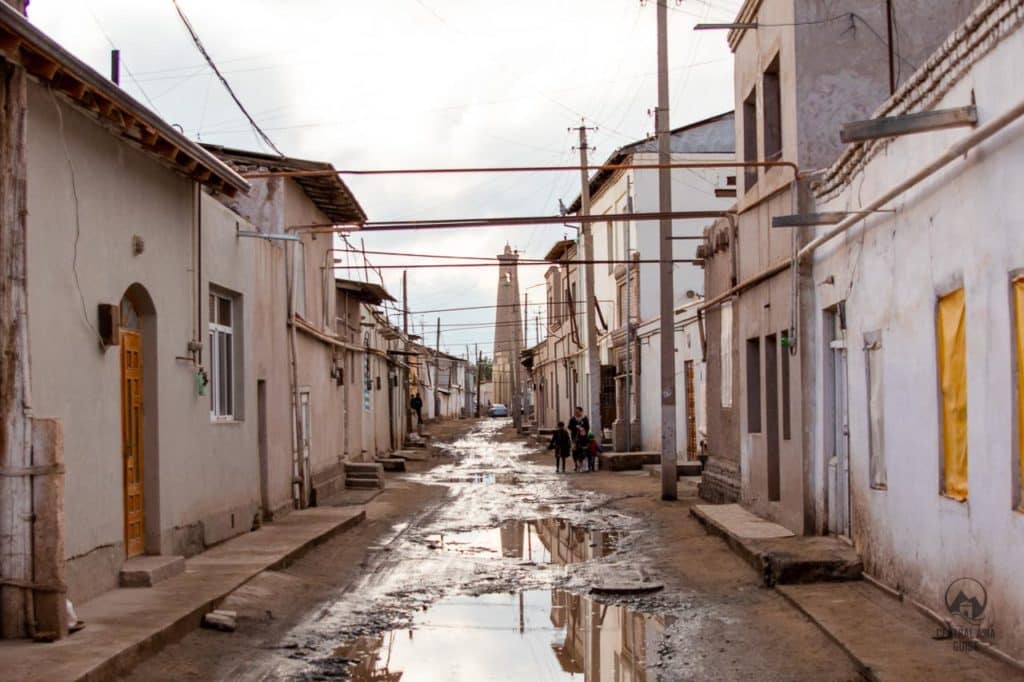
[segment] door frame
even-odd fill
[[[850,463],[849,374],[847,333],[843,302],[824,311],[824,338],[829,342],[824,347],[824,399],[825,417],[823,421],[825,441],[825,466],[826,528],[829,534],[844,538],[852,538],[853,517],[852,512],[852,493]]]

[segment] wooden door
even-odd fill
[[[144,553],[143,445],[142,360],[141,337],[140,332],[122,329],[120,333],[121,365],[122,448],[126,555],[130,557]]]
[[[698,458],[696,428],[696,397],[694,367],[694,361],[688,359],[684,364],[685,397],[686,405],[686,426],[687,460],[694,461]]]

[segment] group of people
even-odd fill
[[[564,422],[559,421],[547,449],[554,451],[556,463],[556,472],[566,472],[566,461],[571,453],[575,472],[585,471],[590,472],[597,470],[597,455],[601,450],[599,441],[591,431],[588,417],[584,413],[582,407],[577,406],[567,428]]]

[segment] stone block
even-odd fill
[[[125,588],[138,587],[150,587],[164,580],[183,573],[185,569],[185,557],[174,555],[146,555],[130,558],[124,564],[119,575],[120,586]]]

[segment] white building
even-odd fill
[[[595,265],[595,294],[598,302],[599,357],[602,368],[602,426],[612,432],[615,449],[625,449],[625,410],[627,273],[630,291],[629,316],[633,324],[631,394],[631,449],[661,450],[660,391],[655,388],[660,381],[659,248],[657,221],[611,221],[593,223],[594,259],[614,262]],[[659,211],[658,170],[599,170],[590,181],[591,215],[637,213],[650,213]],[[727,211],[735,201],[736,171],[731,168],[672,169],[672,206],[675,211]],[[734,160],[734,115],[730,112],[672,130],[672,163],[728,162]],[[674,309],[698,300],[703,295],[704,275],[697,262],[696,253],[707,219],[673,220],[672,231],[674,267]],[[703,412],[703,355],[699,353],[677,358],[677,456],[683,459],[696,457],[697,434],[688,432],[688,425],[697,426],[697,414],[687,415],[687,366],[695,377],[689,394],[697,413]],[[656,140],[640,140],[616,150],[603,165],[658,163]],[[569,211],[580,210],[578,198]],[[635,260],[628,267],[619,261]],[[579,371],[587,371],[584,361]]]
[[[825,410],[814,424],[815,475],[833,532],[837,523],[845,525],[870,574],[940,614],[947,615],[946,588],[958,578],[973,577],[986,587],[996,646],[1018,658],[1024,653],[1024,598],[1019,567],[1024,566],[1024,519],[1022,467],[1024,423],[1024,232],[1019,228],[1024,205],[1016,171],[1024,164],[1024,109],[1019,88],[1007,88],[1007,75],[1015,72],[1024,52],[1021,3],[1004,0],[983,1],[967,21],[875,112],[878,118],[976,105],[978,124],[852,145],[826,173],[817,187],[818,211],[856,211],[890,195],[881,211],[862,221],[846,220],[838,227],[849,228],[813,251],[813,298],[804,301],[823,336],[808,332],[804,343],[815,342],[817,359],[811,399]],[[1011,110],[1016,115],[993,136],[975,145],[970,139]],[[920,171],[959,144],[946,167],[911,184]]]

